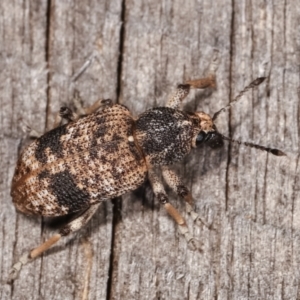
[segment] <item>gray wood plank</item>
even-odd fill
[[[298,172],[299,132],[299,25],[300,9],[296,1],[184,1],[123,1],[76,1],[24,2],[4,0],[0,4],[0,61],[1,171],[0,190],[1,196],[0,265],[1,299],[299,299],[300,216]],[[220,60],[217,76],[217,90],[192,91],[186,103],[185,109],[202,111],[212,114],[225,105],[252,80],[259,76],[268,76],[267,80],[256,89],[247,93],[230,111],[222,114],[217,121],[218,129],[226,135],[282,149],[287,152],[288,157],[278,158],[257,150],[226,143],[222,150],[212,151],[205,147],[196,150],[179,165],[174,166],[193,193],[196,209],[206,221],[212,222],[211,227],[194,224],[187,216],[187,222],[191,231],[203,244],[202,253],[189,250],[184,239],[179,234],[173,221],[154,199],[148,182],[136,191],[123,196],[114,208],[108,201],[85,228],[23,269],[18,280],[11,286],[4,283],[13,262],[25,251],[32,248],[54,232],[37,218],[29,218],[15,212],[9,196],[10,183],[18,153],[25,141],[19,127],[21,120],[41,130],[52,125],[54,115],[62,104],[69,104],[75,91],[79,92],[87,105],[100,98],[110,98],[128,106],[136,116],[146,109],[164,104],[177,83],[204,75],[215,48],[219,50]],[[184,204],[169,190],[171,203],[186,217]],[[119,66],[119,49],[122,55]],[[124,27],[120,36],[122,21]]]
[[[0,77],[1,103],[1,179],[1,238],[1,299],[12,299],[16,295],[22,295],[21,299],[33,293],[33,299],[38,299],[34,294],[38,291],[39,279],[39,271],[41,264],[40,260],[29,266],[24,271],[16,289],[5,284],[9,270],[13,262],[25,249],[29,249],[41,241],[41,227],[38,220],[28,218],[16,213],[11,202],[10,193],[10,185],[19,149],[23,143],[20,125],[22,121],[40,128],[44,128],[45,120],[47,74],[44,47],[46,40],[45,31],[46,23],[45,14],[47,7],[47,1],[41,1],[40,5],[35,5],[29,1],[2,1],[0,5],[1,23],[1,38],[0,47],[1,57],[0,61],[1,67]]]
[[[22,253],[34,247],[53,234],[53,230],[44,225],[39,218],[28,218],[14,211],[9,194],[10,183],[23,134],[17,126],[20,118],[41,131],[45,130],[47,113],[47,126],[51,127],[54,115],[62,104],[68,104],[77,89],[87,105],[102,97],[116,98],[117,73],[118,68],[121,1],[108,1],[101,4],[97,1],[86,3],[80,2],[52,2],[50,9],[47,2],[34,5],[34,1],[21,3],[7,1],[3,4],[2,17],[2,44],[1,75],[1,106],[2,134],[1,161],[2,168],[9,171],[3,173],[1,192],[5,201],[1,201],[3,219],[1,240],[4,246],[2,254],[1,276],[2,284],[6,280],[9,269]],[[13,286],[4,285],[2,299],[84,299],[91,298],[106,299],[110,262],[112,230],[112,204],[108,203],[101,207],[98,214],[83,231],[51,250],[43,257],[26,266]],[[81,74],[76,75],[86,63],[87,67]],[[47,24],[47,14],[49,19]]]

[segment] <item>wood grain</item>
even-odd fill
[[[3,0],[0,4],[0,140],[0,217],[0,255],[0,299],[300,299],[300,245],[299,158],[300,34],[300,8],[297,1],[249,1],[155,1],[119,0],[107,1]],[[20,127],[24,122],[41,131],[50,127],[60,106],[69,104],[77,90],[87,105],[100,98],[110,98],[129,107],[135,116],[153,106],[163,105],[178,82],[203,76],[215,49],[219,51],[220,61],[217,73],[217,90],[192,91],[185,106],[186,110],[201,110],[212,114],[227,104],[248,84],[257,77],[266,76],[267,80],[257,88],[249,92],[227,112],[220,115],[217,121],[218,128],[223,134],[281,149],[287,153],[287,157],[275,157],[253,149],[226,143],[222,150],[213,151],[204,147],[193,152],[182,163],[174,167],[183,178],[194,195],[196,210],[211,226],[195,225],[184,213],[184,204],[169,190],[171,203],[187,217],[187,223],[194,236],[203,243],[203,252],[190,251],[173,222],[164,210],[154,199],[149,183],[117,200],[106,202],[84,229],[23,268],[19,278],[11,286],[5,283],[10,268],[23,252],[34,247],[55,232],[47,220],[26,217],[15,211],[10,198],[10,183],[18,155],[26,141]]]

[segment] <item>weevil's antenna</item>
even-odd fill
[[[212,120],[215,121],[221,112],[223,112],[232,106],[232,104],[238,101],[243,95],[245,93],[250,89],[251,89],[261,84],[266,78],[267,77],[259,77],[253,81],[247,86],[236,96],[234,100],[232,100],[229,104],[218,111],[214,114]]]
[[[268,152],[276,156],[286,156],[286,154],[280,150],[278,149],[265,147],[260,145],[248,142],[241,142],[243,141],[233,139],[225,136],[219,133],[221,137],[223,140],[227,140],[233,143],[237,143],[237,144],[241,145],[241,144],[249,147],[258,149],[264,151]]]

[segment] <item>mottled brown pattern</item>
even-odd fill
[[[128,140],[128,134],[131,130],[134,122],[127,108],[120,105],[114,105],[105,108],[101,111],[87,116],[63,126],[53,129],[35,141],[24,151],[19,159],[12,185],[12,197],[17,208],[27,214],[37,214],[47,216],[57,216],[81,210],[91,204],[121,195],[128,191],[136,189],[146,178],[147,170],[143,155],[133,142]]]

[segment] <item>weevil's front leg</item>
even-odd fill
[[[24,265],[30,262],[47,250],[51,247],[61,239],[61,237],[66,236],[78,230],[88,223],[90,219],[99,207],[100,203],[98,203],[91,206],[81,214],[74,219],[62,228],[58,231],[60,232],[51,237],[42,244],[32,250],[28,253],[23,254],[20,258],[18,262],[14,264],[10,272],[8,282],[11,282],[16,279],[23,265]]]
[[[202,89],[210,87],[215,87],[216,85],[215,76],[213,75],[208,75],[210,76],[204,78],[187,81],[183,84],[179,84],[175,92],[169,99],[166,105],[168,107],[174,108],[175,109],[179,109],[183,100],[184,100],[189,93],[190,89],[193,88]]]
[[[193,250],[200,249],[200,242],[193,238],[193,237],[188,228],[186,223],[184,219],[172,204],[169,203],[167,195],[163,186],[161,182],[152,169],[148,172],[148,176],[152,186],[153,191],[156,197],[164,207],[168,213],[175,221],[178,224],[180,233],[184,235],[185,238],[188,243],[188,246]]]
[[[197,222],[197,223],[201,222],[208,227],[210,227],[211,223],[206,222],[204,219],[199,216],[199,214],[194,211],[193,206],[193,199],[191,194],[187,187],[185,186],[180,178],[174,171],[169,169],[167,166],[163,166],[162,169],[162,173],[164,178],[166,182],[173,190],[176,193],[185,200],[187,213],[192,217],[193,221]]]
[[[219,58],[218,53],[218,51],[214,51],[214,53],[208,69],[206,77],[198,79],[187,81],[183,84],[179,84],[177,87],[176,91],[171,96],[168,100],[166,106],[171,108],[178,109],[180,108],[182,102],[186,97],[188,95],[191,88],[202,89],[210,87],[215,88],[216,86],[216,72],[218,65]]]

